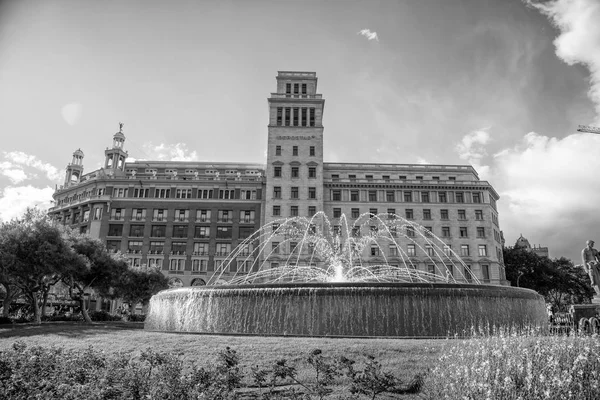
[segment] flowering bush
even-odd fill
[[[433,399],[575,399],[579,400],[600,398],[600,339],[596,336],[548,336],[501,333],[495,336],[481,337],[458,342],[450,346],[426,379],[427,397]]]

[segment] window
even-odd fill
[[[155,198],[170,198],[170,189],[160,188],[156,188],[155,191]]]
[[[83,219],[82,217],[83,222],[85,222],[89,221],[89,217],[90,211],[89,209],[87,210],[85,210],[83,214]]]
[[[378,256],[380,255],[380,251],[378,246],[376,245],[371,245],[371,256]]]
[[[150,241],[149,253],[152,254],[163,254],[164,252],[164,241]]]
[[[341,226],[339,225],[333,225],[333,235],[336,236],[340,236],[341,234]]]
[[[408,244],[407,247],[407,255],[410,256],[416,256],[416,249],[415,244]]]
[[[164,209],[154,209],[153,216],[153,221],[166,221],[168,213],[168,211]]]
[[[446,245],[443,247],[443,251],[446,256],[451,256],[452,254],[452,252],[451,245]]]
[[[166,226],[164,225],[152,225],[151,230],[151,237],[165,237],[166,231]]]
[[[446,203],[447,201],[447,196],[446,192],[438,192],[438,199],[440,203]]]
[[[276,122],[277,126],[282,126],[283,124],[283,107],[278,107],[277,110],[276,118]]]
[[[171,245],[171,250],[172,254],[183,255],[187,254],[186,253],[187,242],[178,242],[174,241]]]
[[[423,209],[423,219],[426,220],[431,220],[431,210],[429,209]]]
[[[296,217],[300,214],[298,214],[299,209],[298,206],[291,206],[290,209],[290,216],[292,217]]]
[[[300,249],[297,242],[291,242],[289,243],[290,247],[290,253],[294,253],[295,251],[299,251]]]
[[[229,210],[219,210],[218,213],[218,220],[216,221],[220,222],[231,223],[233,218],[233,211]]]
[[[143,237],[144,235],[144,225],[131,225],[130,228],[130,232],[129,236],[134,237]]]
[[[122,236],[123,226],[122,224],[110,224],[109,227],[108,236]]]
[[[461,244],[460,247],[460,256],[469,256],[469,245],[465,244]]]
[[[404,202],[412,202],[412,192],[408,191],[404,192]]]
[[[490,278],[489,267],[489,265],[481,265],[482,275],[484,282],[489,282]]]
[[[307,126],[307,108],[302,108],[301,111],[301,126]]]
[[[435,265],[431,264],[428,264],[427,267],[428,273],[433,274],[435,274]]]
[[[392,256],[398,256],[398,249],[396,245],[394,244],[390,244],[389,247],[389,255]]]
[[[415,231],[414,227],[410,226],[407,226],[406,229],[406,233],[407,237],[415,237]]]
[[[407,176],[401,175],[399,177],[400,180],[406,180],[407,178]]]
[[[146,214],[146,210],[144,209],[133,209],[132,212],[132,220],[141,221],[145,220]]]
[[[272,226],[272,231],[275,232],[279,229],[280,225],[279,223],[273,223]]]
[[[128,189],[126,188],[114,188],[113,191],[113,196],[116,197],[123,198],[127,197],[127,193]]]
[[[299,167],[291,167],[291,177],[294,178],[298,178],[299,176]]]
[[[411,220],[414,218],[413,210],[411,209],[406,209],[405,212],[405,218]]]
[[[278,205],[274,205],[273,208],[273,213],[272,211],[273,216],[279,216],[281,215],[280,206]]]
[[[366,180],[368,181],[372,181],[373,179],[373,175],[365,175]]]
[[[425,247],[427,255],[430,257],[433,257],[435,253],[434,254],[434,249],[432,245],[426,245]]]
[[[467,227],[459,227],[459,235],[461,238],[465,238],[468,237]]]
[[[272,242],[272,253],[275,254],[279,254],[279,242]]]
[[[216,246],[216,256],[225,256],[229,255],[230,251],[230,246],[232,246],[228,243],[217,243]]]
[[[292,155],[294,156],[298,156],[298,146],[293,146],[292,149]]]
[[[341,190],[332,190],[332,201],[341,201]]]
[[[368,201],[371,202],[376,202],[377,200],[377,191],[375,190],[369,190],[368,193]]]
[[[207,268],[208,260],[204,259],[193,259],[192,262],[192,272],[206,272]]]
[[[447,276],[449,277],[454,275],[454,269],[453,265],[449,264],[447,265],[446,266]]]
[[[354,226],[353,228],[352,226],[352,235],[353,237],[357,237],[360,236],[360,227],[358,227]]]
[[[316,178],[316,167],[309,167],[308,172],[309,170],[309,175],[308,177],[312,179]]]
[[[315,108],[310,108],[309,111],[309,122],[311,127],[314,127],[315,125]]]
[[[316,213],[316,206],[309,206],[308,209],[308,217],[313,217]]]
[[[456,198],[456,203],[464,203],[464,193],[460,192],[458,192],[455,194]]]
[[[395,202],[395,194],[393,190],[389,190],[387,191],[386,192],[386,201],[389,202]]]
[[[245,239],[253,235],[254,231],[255,231],[254,227],[239,227],[239,231],[238,238],[241,240]]]
[[[281,199],[281,187],[279,186],[274,186],[273,191],[273,198],[276,199]]]
[[[455,181],[456,179],[456,177],[450,176],[448,179],[452,181]]]
[[[316,187],[309,187],[308,190],[308,198],[311,199],[316,199]]]
[[[197,210],[196,213],[196,222],[209,222],[211,218],[211,210]]]
[[[298,199],[299,197],[299,187],[291,187],[291,199]]]
[[[282,167],[280,166],[275,166],[274,169],[274,177],[281,177],[282,175]]]
[[[219,239],[231,239],[232,237],[232,227],[228,226],[219,226],[221,227],[217,227],[216,238]]]
[[[206,226],[197,226],[195,227],[194,238],[209,238],[210,236],[210,227]]]
[[[240,189],[240,199],[251,200],[255,200],[256,198],[256,190],[246,190],[242,189],[241,191]]]
[[[475,219],[478,220],[483,220],[483,214],[482,210],[475,210]]]
[[[124,209],[118,208],[112,208],[111,211],[111,220],[124,220]]]
[[[339,174],[332,174],[331,177],[332,181],[335,181],[333,182],[339,181]]]
[[[171,259],[170,262],[169,267],[169,271],[183,271],[185,266],[185,259]]]
[[[477,234],[476,232],[477,238],[485,238],[485,228],[483,227],[477,227]]]
[[[103,207],[95,207],[93,211],[93,219],[95,220],[99,220],[103,217],[102,216]]]
[[[481,194],[479,193],[472,193],[472,197],[473,203],[481,203]]]
[[[351,190],[350,193],[350,201],[358,202],[359,200],[359,191],[357,190]]]
[[[421,192],[421,202],[425,203],[429,203],[430,202],[429,193],[430,192]]]
[[[205,199],[212,199],[213,197],[213,190],[211,189],[199,189],[198,192],[198,198]]]
[[[112,252],[111,253],[119,251],[121,247],[121,241],[119,240],[108,240],[106,243],[107,248],[108,252]]]
[[[425,226],[427,227],[424,227],[424,233],[426,237],[430,238],[432,237],[433,227],[429,226]]]
[[[485,257],[488,255],[487,250],[487,245],[481,244],[479,245],[478,246],[478,253],[480,257]]]
[[[285,113],[285,126],[290,126],[290,125],[291,108],[287,107],[284,109]]]
[[[176,198],[184,199],[188,198],[192,198],[192,189],[176,189]]]
[[[423,176],[416,176],[416,180],[423,180]]]
[[[251,210],[243,210],[241,211],[240,212],[240,223],[254,223],[255,217],[255,211]]]
[[[189,218],[189,210],[183,209],[176,209],[175,211],[174,220],[177,221],[183,222],[187,222]]]
[[[466,220],[466,210],[458,210],[458,219],[461,220]]]
[[[396,210],[393,208],[389,208],[387,209],[388,219],[392,220],[396,219]]]
[[[188,226],[186,225],[174,225],[173,228],[173,237],[178,238],[187,238],[188,234]]]
[[[341,216],[341,208],[333,208],[333,217],[336,218],[340,218]]]
[[[133,195],[133,197],[138,198],[145,198],[149,197],[149,189],[139,188],[134,188]]]
[[[208,255],[208,243],[194,243],[193,251],[193,255]]]
[[[275,151],[275,155],[277,156],[281,156],[281,152],[282,148],[281,145],[277,145]]]
[[[390,182],[390,176],[388,175],[383,175],[382,178],[385,182]]]
[[[442,227],[442,237],[447,238],[451,237],[450,236],[450,227]]]
[[[309,151],[309,156],[315,156],[315,146],[310,146]]]
[[[219,190],[219,199],[234,199],[235,190],[233,189],[228,189],[224,190]]]
[[[293,109],[293,126],[299,126],[299,108],[295,107]]]
[[[376,208],[370,208],[369,211],[370,217],[372,218],[376,216],[377,216],[378,212],[378,209]]]
[[[444,209],[440,210],[440,218],[443,220],[448,220],[449,218],[449,214],[447,209]]]

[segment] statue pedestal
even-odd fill
[[[591,303],[596,305],[600,305],[600,295],[596,295],[592,298]]]

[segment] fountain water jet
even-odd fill
[[[232,334],[332,336],[371,336],[442,337],[465,334],[473,328],[482,326],[525,327],[546,325],[546,312],[543,298],[531,290],[503,286],[481,285],[470,269],[443,241],[421,226],[394,214],[363,214],[350,225],[343,214],[335,225],[320,213],[311,219],[301,218],[283,219],[267,225],[242,242],[220,266],[209,281],[209,286],[171,289],[159,293],[152,298],[145,328],[153,330]],[[434,271],[419,271],[404,247],[408,245],[423,252],[434,267]],[[380,255],[385,244],[394,257],[382,257],[379,263],[367,263],[362,256],[366,249]],[[287,256],[281,256],[279,249],[293,247]],[[225,279],[229,278],[227,285],[215,285]],[[250,263],[252,272],[244,272]],[[271,262],[283,262],[281,267]]]

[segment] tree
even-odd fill
[[[68,243],[64,239],[61,228],[52,224],[43,212],[35,209],[28,209],[22,219],[12,221],[3,233],[2,246],[3,259],[7,262],[3,267],[5,272],[30,302],[34,315],[34,322],[41,324],[41,315],[40,308],[51,287],[60,280],[61,274],[72,257]]]
[[[14,227],[15,221],[5,222],[0,225],[0,285],[3,289],[3,310],[2,317],[9,317],[9,308],[13,301],[20,297],[21,291],[16,284],[14,279],[9,272],[9,268],[15,261],[14,254],[10,253],[8,238],[10,237],[9,233]]]
[[[92,290],[101,295],[107,295],[111,292],[111,288],[115,286],[127,269],[126,263],[117,255],[113,255],[108,252],[105,246],[100,240],[92,238],[86,235],[81,235],[72,230],[68,229],[64,232],[65,238],[71,248],[70,260],[61,275],[61,280],[68,288],[70,297],[79,303],[82,315],[86,322],[92,322],[85,304],[85,296],[90,294]]]
[[[161,290],[168,288],[168,280],[158,268],[146,267],[128,267],[124,274],[120,278],[115,288],[114,296],[123,299],[124,301],[133,305],[140,303],[145,307],[149,304],[150,298]]]
[[[535,290],[545,298],[546,302],[551,304],[555,310],[564,310],[567,305],[587,302],[592,298],[594,293],[589,280],[583,269],[575,266],[569,259],[563,258],[551,260],[547,257],[542,257],[523,249],[503,249],[507,279],[514,285]]]

